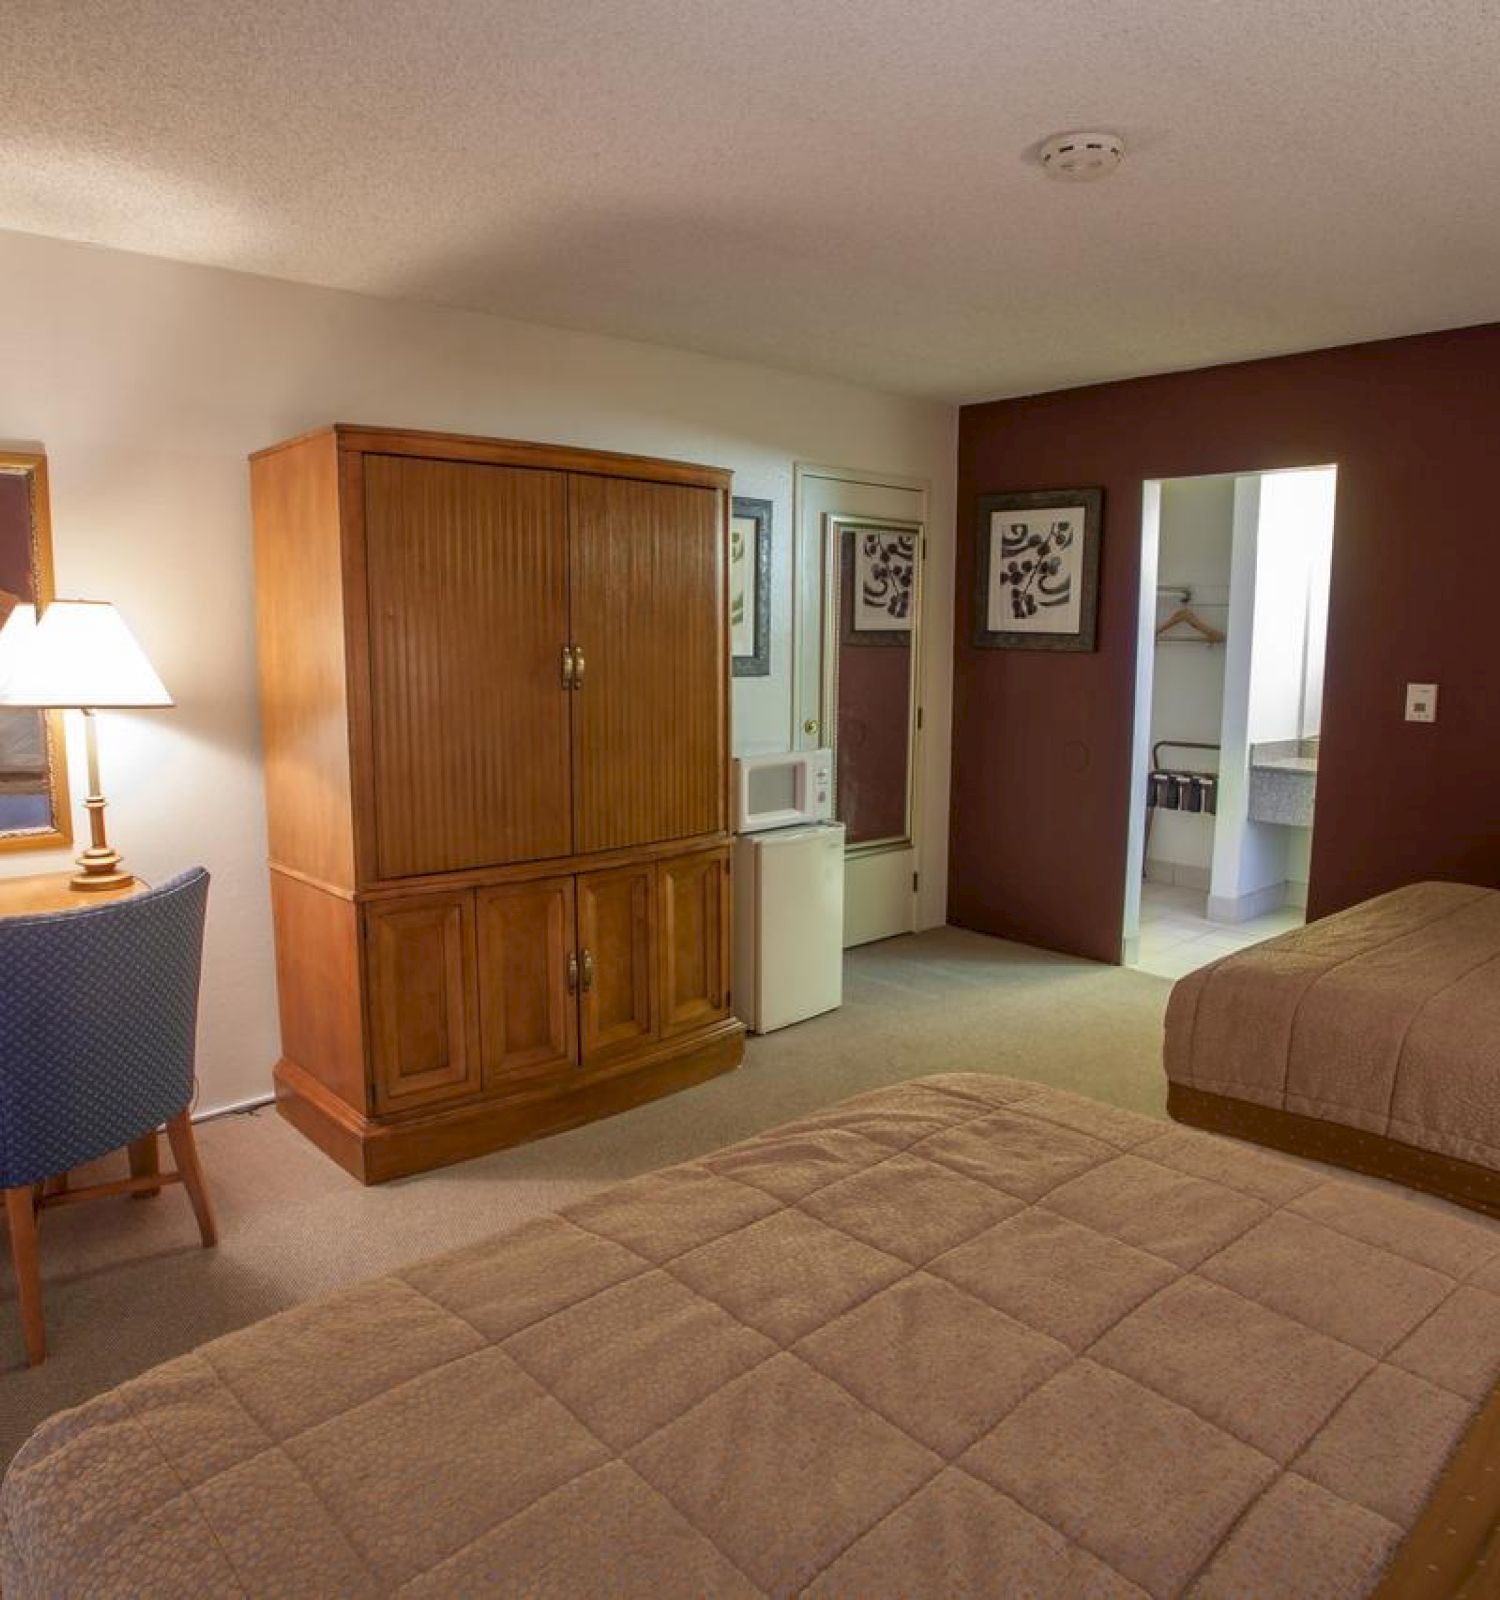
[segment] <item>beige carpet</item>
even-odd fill
[[[1162,1015],[1170,984],[1148,975],[1060,957],[953,930],[942,930],[851,952],[843,1010],[752,1042],[738,1072],[612,1119],[435,1173],[373,1189],[361,1188],[269,1111],[221,1118],[200,1127],[200,1148],[219,1214],[221,1243],[213,1252],[200,1249],[185,1197],[176,1188],[151,1201],[113,1201],[49,1212],[43,1223],[42,1256],[50,1357],[38,1370],[24,1368],[11,1274],[0,1279],[0,1466],[41,1419],[197,1344],[309,1297],[522,1222],[622,1178],[697,1155],[853,1093],[930,1072],[968,1069],[1037,1079],[1160,1116],[1166,1090],[1159,1061]]]

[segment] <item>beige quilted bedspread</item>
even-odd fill
[[[1403,888],[1236,954],[1190,974],[1174,987],[1168,1010],[1165,1061],[1168,1078],[1189,1087],[1353,1127],[1500,1170],[1500,891],[1432,881]]]
[[[954,1074],[864,1096],[701,1160],[632,1181],[542,1221],[224,1337],[46,1424],[16,1458],[0,1493],[6,1600],[43,1596],[755,1596],[1359,1596],[1370,1591],[1500,1373],[1500,1232],[1209,1136],[1016,1080]]]

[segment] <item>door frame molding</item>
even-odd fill
[[[818,743],[827,743],[825,726],[828,613],[825,588],[827,556],[826,527],[820,525],[816,555],[804,546],[803,534],[810,487],[815,481],[878,490],[906,491],[916,497],[914,514],[893,519],[919,523],[924,534],[918,569],[927,561],[926,541],[931,529],[933,481],[927,477],[881,470],[845,467],[794,460],[791,552],[793,657],[788,749],[807,749],[812,741],[801,731],[807,705],[816,696],[819,724]],[[877,842],[867,850],[846,852],[846,863],[867,862],[866,871],[878,871],[875,859],[909,851],[913,873],[910,890],[912,927],[917,925],[917,876],[923,856],[927,785],[919,737],[911,745],[909,834],[904,842]],[[919,596],[910,713],[914,726],[920,711],[925,724],[929,671],[926,640],[932,596],[924,583]],[[809,660],[809,607],[817,605],[818,661]],[[851,508],[843,514],[856,520],[865,514]]]
[[[803,585],[805,575],[801,533],[807,480],[815,479],[916,492],[921,498],[921,514],[918,519],[926,531],[930,524],[932,480],[925,477],[795,460],[793,466],[791,564],[792,602],[792,690],[789,717],[789,750],[799,749],[801,707],[808,684],[809,669],[802,646],[806,612]],[[920,697],[923,662],[918,661],[918,693]],[[819,638],[826,636],[826,619],[821,621]],[[913,840],[915,836],[915,796],[913,803]]]

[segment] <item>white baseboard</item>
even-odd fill
[[[1297,903],[1290,898],[1291,885],[1283,881],[1238,897],[1209,896],[1206,913],[1208,920],[1231,925],[1242,923]]]
[[[1143,875],[1147,881],[1190,888],[1206,892],[1210,888],[1211,872],[1210,867],[1148,858]]]
[[[194,1111],[191,1119],[196,1123],[206,1122],[224,1116],[256,1110],[274,1103],[274,1093],[266,1093],[261,1095],[230,1103],[202,1108]]]

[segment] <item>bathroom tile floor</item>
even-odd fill
[[[1302,925],[1306,918],[1302,908],[1289,906],[1242,923],[1228,924],[1209,921],[1206,915],[1207,896],[1204,891],[1148,881],[1143,884],[1139,951],[1131,966],[1154,975],[1175,980],[1216,959]]]

